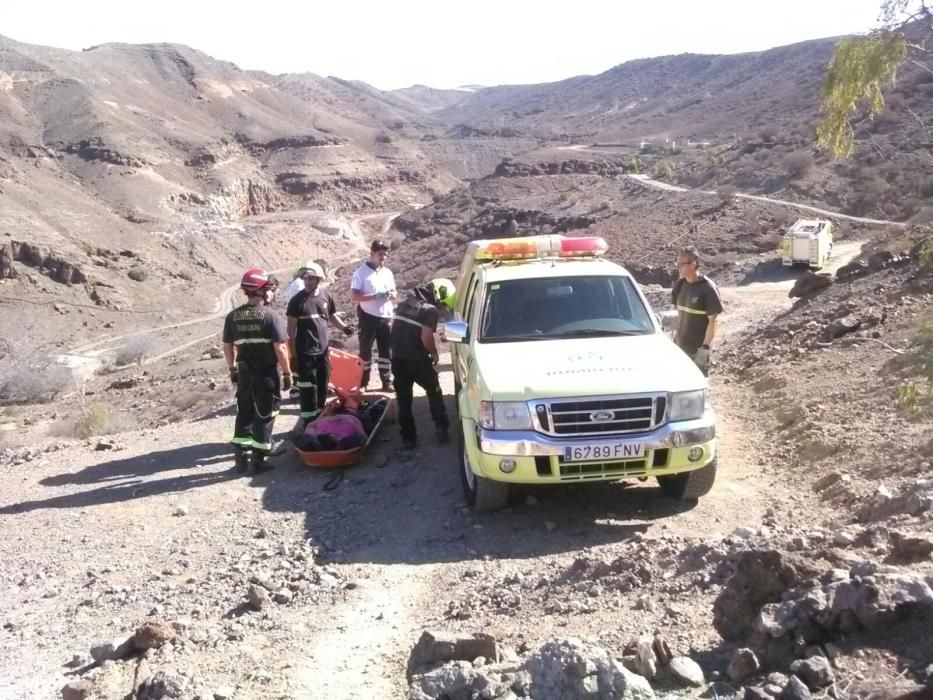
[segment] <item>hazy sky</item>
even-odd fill
[[[245,68],[277,73],[306,71],[365,81],[385,90],[420,83],[440,87],[552,81],[576,75],[598,73],[626,60],[678,53],[731,53],[759,50],[803,40],[866,31],[874,24],[881,0],[637,0],[568,0],[561,2],[518,0],[389,0],[363,3],[344,0],[294,2],[225,0],[0,0],[0,34],[23,42],[77,49],[108,42],[174,42],[186,44]]]

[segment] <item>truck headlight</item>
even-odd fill
[[[480,403],[479,418],[479,423],[482,428],[489,430],[519,430],[531,428],[531,419],[529,410],[526,404],[521,402],[494,402],[484,401]]]
[[[704,415],[708,398],[708,391],[705,389],[686,392],[671,393],[670,416],[670,421],[680,421],[698,419]]]

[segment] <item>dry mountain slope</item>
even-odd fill
[[[815,110],[822,75],[836,40],[822,39],[759,52],[731,55],[705,55],[687,54],[629,61],[594,76],[580,76],[561,81],[538,85],[504,86],[482,89],[437,114],[440,118],[488,127],[507,126],[546,137],[570,135],[602,141],[650,137],[660,134],[682,137],[691,136],[725,136],[769,123],[772,117],[786,117]]]
[[[185,46],[108,44],[77,52],[27,45],[0,36],[0,300],[43,310],[28,319],[45,327],[35,333],[58,336],[85,326],[93,333],[116,319],[133,326],[157,325],[158,316],[203,311],[213,294],[201,290],[224,287],[246,265],[278,266],[312,254],[326,234],[312,230],[308,216],[297,226],[251,224],[249,216],[289,209],[380,211],[422,200],[453,185],[457,180],[432,164],[409,138],[379,142],[383,119],[405,118],[418,129],[417,116],[385,104],[370,92],[314,76],[279,78],[246,71]],[[88,312],[83,319],[50,310],[51,303]]]

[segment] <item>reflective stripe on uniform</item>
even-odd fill
[[[300,389],[301,388],[308,388],[317,387],[316,383],[312,382],[296,381],[295,386]]]
[[[704,316],[708,315],[707,311],[694,309],[681,305],[677,305],[676,307],[678,311],[682,311],[686,313],[697,315],[704,315]]]
[[[231,441],[231,443],[238,446],[247,447],[251,447],[255,444],[251,437],[234,437]]]
[[[270,344],[274,341],[262,338],[245,338],[233,341],[233,345],[252,344]]]
[[[300,320],[303,319],[318,319],[322,318],[322,315],[318,314],[311,314],[307,315],[302,315],[295,317]]]
[[[426,328],[431,330],[429,326],[426,325],[400,315],[393,316],[393,321],[401,321],[420,328]]]
[[[313,419],[317,418],[320,414],[320,410],[313,410],[315,411],[301,412],[300,417],[304,419]]]
[[[271,451],[272,447],[272,443],[267,443],[253,442],[253,448],[257,450],[266,451],[266,452]]]

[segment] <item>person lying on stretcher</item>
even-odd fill
[[[308,424],[303,433],[295,442],[297,448],[307,451],[320,451],[347,450],[363,446],[387,406],[386,398],[372,403],[363,402],[355,409],[344,406],[342,401],[335,401],[327,405],[319,418]]]

